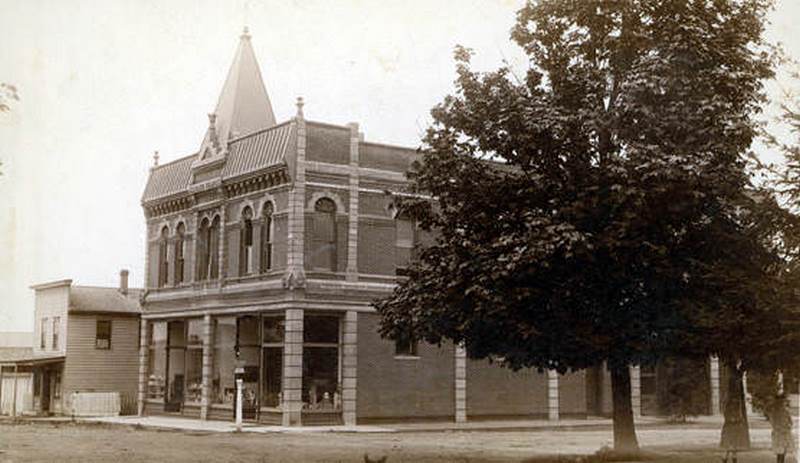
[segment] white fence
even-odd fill
[[[78,417],[101,416],[118,416],[120,413],[120,394],[117,392],[73,392],[71,395],[71,415]]]
[[[33,412],[33,402],[32,391],[33,382],[31,373],[16,373],[16,414],[20,415]],[[2,383],[0,386],[0,414],[7,415],[12,415],[12,408],[14,392],[14,373],[4,372],[2,376]]]

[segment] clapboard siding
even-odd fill
[[[63,384],[64,396],[68,398],[72,391],[105,392],[118,392],[123,396],[135,397],[137,391],[139,318],[135,317],[106,314],[99,315],[91,314],[69,314],[67,346]],[[111,350],[95,349],[96,324],[97,320],[110,320],[112,324]]]

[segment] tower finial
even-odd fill
[[[302,118],[304,115],[303,111],[304,101],[302,96],[298,96],[296,104],[297,108],[297,114],[296,114],[298,118]]]
[[[245,40],[249,40],[251,37],[248,26],[245,26],[244,25],[242,34],[240,36],[241,39]]]
[[[159,165],[159,154],[158,150],[155,150],[153,155],[153,159],[154,163],[153,166],[155,167]]]

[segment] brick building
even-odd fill
[[[385,192],[402,188],[405,172],[418,153],[413,149],[365,141],[357,124],[338,125],[307,120],[299,97],[295,116],[283,122],[276,122],[247,31],[245,31],[198,152],[152,168],[142,199],[147,226],[146,291],[144,296],[139,373],[139,412],[145,414],[177,414],[205,419],[233,419],[235,368],[244,371],[244,419],[287,425],[342,422],[346,424],[405,419],[451,419],[518,416],[555,418],[608,412],[608,380],[601,370],[560,375],[527,371],[513,373],[484,361],[467,360],[461,348],[382,340],[376,332],[378,317],[369,302],[390,292],[416,246],[428,239],[411,221],[396,216]]]

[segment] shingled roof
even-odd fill
[[[139,300],[142,293],[142,289],[129,289],[127,295],[122,294],[118,288],[108,287],[76,286],[71,286],[69,296],[69,311],[73,313],[77,312],[96,313],[117,313],[138,314],[142,311]]]
[[[194,154],[151,169],[150,175],[141,201],[149,201],[167,197],[185,191],[189,186],[191,179],[191,166],[197,155]]]

